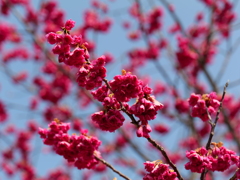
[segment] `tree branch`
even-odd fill
[[[119,175],[120,176],[127,180],[132,180],[130,178],[123,174],[119,171],[117,170],[110,164],[103,159],[98,157],[99,156],[93,155],[95,156],[95,160],[96,159],[104,164],[108,167],[113,171]]]

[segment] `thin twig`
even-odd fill
[[[155,65],[155,66],[160,74],[161,74],[168,84],[175,88],[174,85],[174,84],[164,69],[165,68],[162,68],[159,62],[155,60],[153,60]],[[142,23],[140,19],[139,22],[139,29],[141,30],[143,34],[143,38],[147,46],[151,45],[150,44],[149,38],[147,33],[146,32],[146,31],[143,24]],[[143,12],[141,4],[139,0],[136,0],[136,3],[139,4],[138,12],[140,17],[141,17],[143,13],[141,12]]]
[[[118,101],[121,107],[121,109],[124,113],[128,115],[132,121],[131,123],[137,126],[138,128],[139,126],[139,121],[136,121],[132,114],[131,114],[126,110],[121,101]],[[114,93],[110,85],[109,84],[107,79],[103,79],[103,81],[111,92]]]
[[[158,144],[152,139],[150,137],[146,139],[155,147],[159,150],[160,150],[160,151],[165,158],[166,160],[177,174],[177,175],[179,179],[179,180],[183,180],[183,179],[180,174],[177,168],[169,158],[166,152],[163,147],[162,147]],[[118,103],[120,103],[122,107],[122,111],[126,113],[130,118],[132,121],[132,123],[138,127],[139,127],[139,125],[138,121],[136,121],[133,115],[126,111],[124,107],[123,107],[121,102]],[[103,80],[108,88],[113,92],[107,80],[105,79],[103,79]]]
[[[234,174],[229,180],[236,180],[237,172],[240,171],[240,168],[238,168]]]
[[[14,79],[14,75],[12,74],[14,74],[4,63],[0,63],[0,66],[3,67],[3,70],[6,75],[12,80]],[[25,90],[29,93],[33,93],[34,95],[36,92],[34,88],[33,90],[33,87],[27,85],[23,82],[19,82],[19,86],[20,84],[24,89]]]
[[[110,164],[103,159],[98,157],[99,156],[94,155],[95,159],[99,160],[101,162],[111,169],[120,176],[127,180],[131,180],[131,179],[127,177],[127,176],[123,174],[119,171],[117,170]]]
[[[160,151],[165,158],[166,160],[177,174],[177,175],[179,179],[179,180],[183,180],[183,178],[182,178],[180,173],[177,168],[172,162],[169,158],[165,150],[158,144],[152,139],[150,137],[146,139],[155,147],[159,150],[160,150]],[[143,36],[146,43],[148,45],[150,44],[149,41],[148,35],[147,34],[142,23],[141,22],[140,20],[139,23],[140,29],[143,33]],[[158,68],[162,74],[166,79],[169,83],[173,85],[173,84],[165,71],[162,71],[162,67],[160,70],[159,67],[161,67],[157,64],[156,64]],[[141,4],[139,0],[136,0],[136,2],[139,6],[138,12],[139,10],[139,15],[142,16],[142,9]]]
[[[157,143],[157,142],[152,139],[150,138],[152,137],[147,138],[147,140],[155,147],[160,151],[165,158],[167,163],[173,168],[174,172],[178,173],[177,174],[177,176],[179,180],[183,180],[183,179],[180,173],[175,165],[169,158],[166,152],[163,147],[158,144]]]
[[[170,85],[175,89],[176,89],[173,82],[172,81],[165,70],[161,65],[159,61],[154,61],[154,63],[157,69],[161,74],[166,81],[168,85]]]
[[[222,108],[222,104],[226,93],[226,89],[228,86],[228,81],[225,85],[223,92],[222,97],[220,101],[220,103],[216,116],[214,123],[212,125],[211,130],[208,141],[206,145],[206,149],[210,149],[211,142],[214,135],[214,131],[219,118],[220,112]]]
[[[131,141],[131,140],[124,131],[124,130],[119,129],[124,138],[135,151],[144,161],[149,161],[149,158],[141,151],[140,150],[140,149],[136,144]]]
[[[220,103],[216,116],[215,120],[212,124],[211,122],[211,131],[209,135],[208,141],[206,145],[206,148],[207,150],[210,149],[211,144],[213,136],[214,136],[214,131],[218,121],[220,113],[222,108],[222,104],[226,93],[226,89],[228,86],[228,81],[225,85],[223,92],[222,97],[220,101]],[[201,174],[201,175],[200,179],[203,180],[204,180],[206,175],[207,171],[205,168]]]
[[[187,33],[186,33],[180,20],[177,15],[176,15],[174,11],[171,10],[170,5],[166,0],[158,0],[162,2],[162,3],[168,11],[174,20],[180,28],[181,32],[187,37]]]
[[[234,44],[233,46],[229,46],[229,48],[227,52],[224,60],[222,64],[221,68],[217,74],[216,79],[217,80],[220,82],[222,75],[223,77],[224,72],[229,64],[230,57],[231,57],[234,52],[237,48],[238,45],[240,45],[240,38],[238,38]],[[232,86],[232,81],[231,84]]]

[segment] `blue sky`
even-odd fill
[[[122,64],[127,63],[126,55],[125,52],[128,50],[138,46],[144,46],[144,42],[140,41],[136,44],[128,41],[126,38],[127,34],[122,27],[122,24],[126,19],[132,21],[127,14],[127,11],[130,5],[134,1],[128,0],[124,1],[120,0],[108,1],[110,0],[104,0],[109,6],[109,10],[112,15],[113,21],[113,26],[108,34],[98,34],[97,41],[98,45],[97,49],[97,53],[99,56],[106,52],[112,53],[116,59],[121,59],[122,62],[118,62],[109,66],[110,73],[108,76],[109,79],[116,75],[121,73]],[[33,97],[27,93],[24,87],[20,87],[16,90],[5,74],[4,76],[4,71],[1,67],[0,76],[0,99],[7,102],[10,109],[11,115],[10,122],[19,127],[24,128],[26,122],[30,119],[35,119],[40,120],[39,114],[33,114],[27,111],[28,105],[27,99]],[[40,139],[36,137],[32,144],[34,147],[34,152],[32,156],[34,166],[38,169],[39,174],[44,174],[51,169],[59,166],[63,159],[57,155],[40,153],[39,149],[44,148]],[[199,3],[199,1],[187,0],[182,1],[176,0],[169,1],[175,6],[176,13],[180,18],[185,30],[194,20],[196,12],[202,11],[206,12],[206,7]],[[84,10],[90,7],[89,1],[70,0],[72,1],[58,1],[59,5],[66,13],[66,19],[73,19],[77,25],[82,24],[83,20],[82,14]],[[236,51],[233,55],[228,65],[226,74],[221,79],[219,85],[223,84],[228,80],[230,80],[230,86],[232,81],[240,79],[239,62],[238,62],[240,51]],[[10,64],[10,69],[14,72],[18,72],[20,68],[21,70],[27,69],[35,74],[40,73],[36,69],[34,62],[28,62],[24,64],[20,62]],[[229,46],[225,43],[220,49],[219,53],[216,57],[215,61],[220,61],[209,67],[210,73],[215,77],[222,64],[224,49]],[[174,48],[176,44],[173,37],[166,33],[168,29],[173,23],[173,21],[165,9],[164,13],[163,28],[163,33],[166,37],[173,45]],[[154,79],[161,79],[153,63],[150,63],[141,70],[142,76],[152,75]],[[173,70],[167,58],[166,54],[163,54],[161,61],[163,67],[168,71]],[[231,43],[238,39],[240,34],[239,30],[235,30],[231,39]],[[238,97],[239,88],[230,88],[229,91],[233,93]],[[18,24],[20,29],[22,28],[14,17],[7,20],[11,23]],[[144,0],[144,7],[148,8],[151,6]],[[235,8],[235,12],[240,12],[240,8],[238,4]],[[77,104],[76,102],[72,102],[66,99],[65,103],[73,103]],[[75,173],[75,179],[79,178],[79,173]],[[115,177],[109,170],[109,177]],[[137,23],[133,24],[133,29],[137,27]],[[175,135],[178,135],[179,130],[175,130]],[[2,142],[0,141],[2,147],[7,146]],[[131,169],[126,172],[131,174]],[[158,6],[162,4],[157,1]],[[0,173],[0,177],[2,177],[1,171]],[[35,4],[38,1],[34,1]],[[92,34],[89,34],[90,38]]]

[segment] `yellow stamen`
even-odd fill
[[[61,124],[61,122],[58,118],[54,118],[54,120],[57,124]]]
[[[122,71],[122,75],[126,75],[127,74],[126,70],[123,69]]]

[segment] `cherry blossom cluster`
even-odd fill
[[[69,66],[74,66],[80,69],[79,70],[77,76],[77,81],[80,86],[84,87],[88,90],[91,90],[97,87],[101,86],[103,78],[105,78],[106,74],[106,70],[104,66],[106,62],[106,58],[103,56],[95,60],[90,63],[89,60],[89,54],[87,48],[88,44],[83,42],[83,38],[80,36],[75,36],[77,35],[72,36],[69,31],[75,26],[75,22],[71,20],[67,20],[65,24],[62,31],[56,33],[52,32],[46,35],[47,39],[50,44],[56,44],[52,50],[54,53],[59,55],[58,58],[59,62],[63,62]],[[73,48],[73,50],[70,49]]]
[[[145,65],[148,59],[152,60],[156,60],[159,58],[160,54],[160,50],[166,46],[164,39],[161,39],[160,42],[153,41],[149,41],[149,43],[147,47],[145,48],[137,48],[133,49],[128,52],[128,56],[130,60],[130,65],[126,66],[126,68],[124,68],[132,72],[133,72],[139,67]]]
[[[37,122],[29,121],[26,130],[23,130],[17,129],[13,126],[9,126],[9,128],[5,130],[7,131],[5,132],[0,132],[7,136],[12,137],[10,136],[15,135],[14,144],[1,152],[1,157],[0,166],[3,171],[4,172],[10,177],[17,174],[21,176],[21,179],[34,179],[36,175],[35,169],[34,168],[31,164],[30,159],[30,154],[32,147],[31,141],[35,132],[37,132],[37,126],[39,126],[35,123]]]
[[[169,165],[168,164],[164,164],[159,160],[157,160],[152,162],[147,161],[144,163],[146,171],[148,172],[143,178],[143,180],[151,180],[155,179],[160,180],[178,180],[177,175],[178,174],[171,169],[169,169]]]
[[[139,24],[139,28],[137,29],[131,30],[128,34],[129,39],[135,41],[140,39],[140,37],[144,37],[145,36],[149,37],[155,35],[156,32],[160,31],[162,27],[162,23],[163,11],[162,7],[156,7],[151,10],[148,12],[144,13],[138,3],[133,3],[129,10],[130,15],[133,17],[137,20]],[[148,38],[147,46],[143,48],[139,48],[139,47],[131,49],[128,53],[129,60],[129,64],[123,68],[129,71],[134,72],[136,71],[138,67],[145,65],[148,59],[151,60],[157,60],[160,56],[161,50],[166,47],[167,42],[166,40],[162,38],[156,41],[150,38]],[[128,22],[125,22],[123,26],[127,29],[131,28]]]
[[[210,115],[215,114],[217,110],[220,104],[221,103],[217,100],[217,96],[215,92],[211,92],[210,94],[203,94],[202,96],[198,94],[191,94],[191,95],[188,101],[190,106],[192,107],[192,110],[191,115],[194,117],[198,117],[203,121],[207,121],[211,119]]]
[[[57,33],[53,32],[48,33],[46,36],[47,39],[50,44],[56,44],[52,50],[53,54],[58,54],[58,58],[59,62],[64,62],[66,65],[79,67],[83,65],[89,57],[89,55],[86,47],[87,45],[88,44],[82,42],[83,40],[81,36],[71,36],[69,32],[74,26],[75,22],[71,20],[67,20],[62,30],[64,31],[58,31]],[[75,49],[71,51],[71,46],[75,46]]]
[[[7,23],[8,22],[2,22],[1,20],[0,29],[0,51],[2,48],[2,44],[3,44],[8,41],[12,42],[17,43],[21,41],[21,36],[17,33],[17,29],[13,26]]]
[[[130,13],[133,17],[138,18],[139,21],[142,21],[143,25],[141,28],[144,28],[143,31],[146,31],[143,33],[152,34],[158,30],[160,30],[162,26],[161,18],[163,15],[163,9],[160,7],[156,7],[150,11],[146,15],[142,14],[141,9],[141,8],[138,3],[133,3],[129,10]]]
[[[189,162],[185,164],[185,168],[192,171],[193,172],[202,173],[205,168],[208,170],[213,171],[220,171],[222,172],[226,170],[232,165],[238,165],[239,163],[239,156],[237,156],[235,152],[228,149],[223,146],[223,143],[219,142],[220,143],[212,143],[213,147],[208,150],[206,148],[202,147],[195,150],[193,150],[186,152],[186,156],[189,160]]]
[[[219,39],[215,38],[213,38],[207,44],[204,37],[208,36],[208,35],[211,30],[203,21],[203,15],[199,13],[196,17],[196,19],[197,23],[189,27],[187,31],[188,37],[184,35],[182,35],[181,28],[177,25],[178,29],[174,32],[181,32],[181,34],[177,34],[176,39],[178,43],[178,49],[175,54],[176,56],[177,65],[177,69],[184,69],[191,77],[187,80],[194,86],[195,86],[198,75],[201,71],[201,67],[199,66],[199,62],[200,62],[207,65],[211,63],[213,61],[213,57],[217,54],[217,46],[219,43]]]
[[[158,111],[163,108],[163,105],[156,100],[155,99],[154,97],[149,95],[150,94],[145,94],[147,95],[143,98],[140,97],[135,104],[131,106],[129,112],[133,114],[137,117],[139,117],[139,119],[141,122],[141,124],[137,131],[137,136],[140,137],[150,138],[149,134],[152,130],[149,124],[148,123],[149,120],[151,120],[155,119]]]
[[[35,24],[37,20],[38,22],[39,20],[39,13],[42,17],[40,18],[43,19],[43,26],[44,24],[43,31],[46,33],[44,34],[51,32],[58,31],[56,30],[60,27],[58,26],[63,26],[64,18],[64,11],[59,8],[58,9],[58,5],[56,1],[47,1],[42,4],[42,6],[40,12],[33,12],[33,10],[28,12],[27,18],[26,20],[30,23]]]
[[[151,34],[156,31],[159,30],[161,30],[159,29],[163,26],[162,25],[159,19],[160,19],[160,16],[161,18],[163,14],[163,10],[162,9],[158,7],[158,8],[153,9],[150,13],[149,12],[147,24],[149,25],[148,29],[146,29],[147,33]]]
[[[68,77],[61,73],[57,73],[57,74],[51,82],[47,82],[41,77],[35,77],[34,82],[34,83],[38,88],[39,86],[39,95],[42,100],[48,101],[53,103],[56,104],[66,95],[68,94],[70,87],[70,81]]]
[[[151,154],[144,154],[132,137],[134,132],[140,137],[144,137],[151,144],[150,148],[159,150],[165,158],[168,164],[157,161],[144,163],[146,171],[143,178],[151,180],[156,179],[183,179],[174,164],[186,162],[183,151],[187,150],[186,155],[189,161],[184,167],[189,171],[206,174],[206,180],[216,171],[220,171],[234,179],[240,179],[240,158],[238,154],[224,147],[219,143],[214,143],[209,147],[216,123],[204,123],[213,117],[218,109],[223,111],[224,116],[219,115],[219,126],[227,125],[228,132],[224,131],[223,139],[235,142],[239,152],[239,140],[240,120],[239,116],[240,102],[236,97],[227,94],[221,101],[221,109],[219,99],[215,93],[199,95],[207,91],[204,83],[199,82],[199,77],[206,75],[206,80],[210,82],[213,89],[220,84],[211,80],[211,76],[208,76],[209,67],[222,43],[228,40],[231,30],[235,29],[233,22],[236,18],[234,10],[237,1],[223,0],[201,0],[204,6],[209,9],[210,14],[206,15],[202,12],[196,14],[194,23],[187,28],[178,16],[173,6],[166,1],[162,1],[162,5],[168,10],[175,22],[168,32],[175,40],[177,44],[177,49],[171,47],[168,40],[163,38],[164,33],[158,33],[167,28],[163,22],[163,8],[157,6],[145,7],[142,1],[133,2],[128,12],[131,17],[123,23],[130,43],[141,42],[146,44],[130,48],[126,54],[129,62],[123,69],[122,74],[106,80],[106,65],[114,59],[113,55],[106,53],[102,57],[96,58],[96,48],[99,44],[95,41],[99,34],[108,32],[113,22],[109,17],[126,13],[121,9],[109,9],[108,4],[97,0],[91,0],[92,9],[84,10],[82,24],[74,30],[75,22],[71,20],[65,21],[65,12],[58,7],[58,2],[54,0],[40,1],[38,8],[33,0],[0,0],[0,13],[6,21],[1,20],[0,31],[1,70],[12,80],[14,86],[21,85],[32,92],[33,97],[28,98],[28,106],[16,104],[3,95],[6,102],[0,99],[0,122],[3,126],[0,132],[0,140],[9,147],[1,151],[0,166],[3,173],[10,177],[17,176],[25,180],[61,179],[68,180],[72,179],[69,168],[73,167],[93,169],[81,173],[82,179],[89,179],[96,173],[103,172],[110,164],[100,158],[98,150],[100,143],[99,139],[87,135],[87,131],[82,129],[87,121],[82,121],[76,117],[88,114],[88,112],[75,111],[77,104],[81,108],[94,107],[99,109],[89,117],[95,126],[104,131],[114,132],[124,125],[120,132],[111,134],[114,138],[108,138],[101,150],[103,156],[110,157],[115,156],[116,150],[124,155],[128,152],[124,148],[131,149],[145,159],[151,159]],[[65,170],[61,168],[50,171],[47,176],[41,177],[31,161],[32,141],[33,134],[38,132],[46,145],[58,154],[66,159],[65,166],[70,167]],[[152,129],[163,136],[171,131],[167,121],[181,120],[192,129],[192,134],[179,142],[181,149],[176,152],[165,151],[162,147],[161,143],[149,136]],[[188,101],[182,98],[181,90],[175,84],[175,79],[172,75],[160,70],[162,62],[161,54],[170,56],[177,75],[183,80],[187,87],[199,93],[191,95]],[[137,75],[141,67],[151,60],[153,61],[167,84],[157,84],[153,91],[147,86],[153,81],[148,76],[140,80]],[[9,114],[15,109],[24,110],[35,115],[26,117],[31,119],[23,131],[6,121],[13,119],[14,114]],[[23,60],[20,63],[39,65],[44,74],[40,75],[37,71],[21,71],[22,67],[11,67],[14,60]],[[136,158],[125,156],[114,158],[114,164],[126,167],[136,167]],[[38,129],[36,116],[41,116],[49,125],[48,129]],[[45,44],[46,40],[54,46],[52,50],[61,64],[56,63],[54,58]],[[235,49],[234,42],[228,42],[229,48],[226,52],[227,60]],[[0,84],[2,92],[12,94],[13,88],[5,87],[4,81]],[[164,121],[152,123],[161,108]],[[7,21],[13,14],[20,23],[12,25]],[[200,146],[201,142],[211,132],[206,148]],[[153,94],[166,100],[164,110],[162,104],[156,100]],[[74,124],[72,129],[81,134],[68,134],[70,129],[69,120]],[[194,122],[192,118],[188,116],[191,111],[192,117],[199,117],[203,122]],[[63,122],[56,121],[50,122],[56,117]],[[72,104],[68,98],[75,98]],[[75,87],[76,81],[80,88]],[[20,94],[22,89],[16,89]]]
[[[8,15],[9,11],[9,2],[7,1],[2,1],[1,4],[2,2],[1,10],[2,14],[7,15]],[[22,4],[27,5],[29,2],[29,0],[10,0],[10,3],[13,5]]]
[[[87,11],[86,11],[84,15],[85,16],[84,21],[85,19],[85,25],[84,29],[92,29],[97,31],[106,32],[107,32],[109,28],[112,23],[111,19],[109,18],[105,18],[107,19],[100,20],[98,14],[94,11],[89,11],[91,10]],[[104,11],[106,11],[105,9]]]
[[[48,126],[50,128],[46,129],[39,128],[39,134],[43,140],[44,144],[51,146],[52,146],[54,151],[58,154],[62,156],[70,163],[74,163],[74,167],[75,166],[79,169],[87,168],[90,169],[94,167],[98,162],[95,158],[95,156],[100,156],[100,153],[98,151],[98,147],[99,147],[101,143],[97,138],[90,136],[86,135],[87,131],[86,130],[82,130],[82,134],[80,135],[68,135],[67,132],[68,132],[70,128],[70,124],[68,123],[63,123],[61,122],[57,119],[53,120]]]
[[[97,112],[93,114],[91,118],[93,122],[97,123],[100,129],[104,131],[114,132],[117,129],[122,126],[125,119],[122,114],[121,114],[119,110],[112,109],[108,109],[106,113],[103,111]]]
[[[79,85],[79,86],[84,87],[88,90],[91,90],[102,85],[102,82],[103,80],[106,76],[106,70],[104,66],[106,61],[105,60],[105,56],[101,56],[96,60],[92,61],[91,64],[85,64],[82,66],[81,66],[77,75],[77,81]]]
[[[91,119],[97,124],[99,128],[105,131],[114,132],[114,131],[122,126],[125,119],[123,115],[121,114],[120,109],[121,111],[121,106],[119,102],[113,95],[106,85],[103,85],[96,90],[91,92],[94,98],[103,103],[104,109],[105,110],[97,112],[93,114],[92,113]],[[128,104],[124,103],[122,104],[124,104],[126,108],[128,108]]]
[[[109,81],[110,90],[105,84],[96,90],[92,92],[94,98],[102,102],[106,110],[105,112],[101,111],[94,114],[92,116],[93,121],[98,122],[99,126],[103,131],[108,129],[102,127],[104,123],[106,128],[107,126],[114,128],[107,131],[111,132],[119,128],[124,120],[124,118],[119,111],[124,107],[125,110],[139,118],[141,124],[138,129],[137,132],[138,137],[144,137],[148,138],[152,128],[148,125],[148,121],[155,119],[158,111],[163,108],[163,105],[157,101],[154,97],[149,95],[152,93],[152,89],[147,86],[143,85],[143,82],[137,78],[138,77],[130,73],[123,70],[121,75],[115,76],[113,80]],[[112,120],[112,122],[114,118],[116,126],[109,126],[108,123],[111,120],[107,120],[102,117],[109,117],[109,113],[111,114],[110,117],[113,116]],[[136,103],[131,106],[127,104],[132,98],[137,98]],[[114,107],[115,111],[111,110],[107,110]],[[113,115],[113,112],[115,113],[115,118]]]
[[[185,68],[191,65],[192,65],[196,64],[198,56],[196,52],[192,50],[189,46],[190,40],[181,36],[178,36],[177,41],[178,39],[178,45],[180,50],[177,53],[176,51],[176,55],[179,65],[179,67],[184,69]]]
[[[111,89],[114,94],[114,96],[117,100],[122,102],[126,102],[130,101],[131,98],[135,98],[144,94],[142,89],[143,85],[142,81],[137,78],[137,76],[131,74],[131,73],[124,71],[122,71],[122,75],[116,75],[113,80],[109,82]]]
[[[230,26],[233,21],[236,17],[235,13],[233,11],[233,7],[234,7],[233,3],[229,1],[216,0],[202,0],[203,2],[213,10],[213,23],[216,24],[217,28],[224,37],[229,37]]]
[[[139,118],[141,124],[138,124],[137,136],[144,137],[148,138],[149,134],[152,130],[148,123],[149,120],[155,119],[158,111],[163,108],[162,104],[155,100],[154,96],[151,96],[152,90],[134,75],[124,70],[122,71],[122,75],[116,75],[114,79],[102,85],[102,82],[105,81],[106,73],[105,65],[106,61],[106,57],[102,56],[92,61],[89,60],[89,55],[87,49],[87,43],[83,43],[83,40],[81,36],[70,36],[70,30],[75,26],[75,22],[71,20],[68,20],[62,29],[61,33],[52,33],[47,34],[47,39],[50,44],[56,44],[52,50],[54,53],[59,55],[59,62],[63,62],[67,65],[79,68],[77,75],[77,81],[80,87],[84,87],[88,90],[99,88],[91,92],[93,97],[102,103],[104,107],[104,111],[97,112],[92,115],[92,120],[103,130],[112,132],[122,126],[125,119],[120,111],[124,111],[127,113],[134,115]],[[130,107],[127,102],[134,98],[138,98],[135,104]],[[157,17],[161,15],[161,11],[157,10],[150,16]],[[76,48],[71,51],[71,47]]]
[[[130,72],[123,70],[121,75],[114,76],[113,80],[106,80],[106,67],[107,57],[103,56],[91,61],[88,51],[90,45],[85,42],[82,36],[71,35],[70,32],[76,23],[69,19],[62,28],[62,31],[56,33],[52,32],[46,36],[49,43],[54,44],[53,53],[58,55],[58,60],[66,65],[78,69],[77,74],[77,80],[78,85],[88,90],[92,90],[91,93],[95,99],[102,103],[103,107],[100,111],[92,114],[91,119],[101,130],[105,131],[114,132],[122,126],[125,120],[123,112],[131,119],[133,124],[137,127],[136,135],[139,137],[151,138],[149,134],[152,130],[149,121],[155,119],[158,112],[164,106],[152,96],[152,89],[144,82]],[[52,146],[56,153],[62,156],[70,162],[74,163],[79,169],[86,168],[92,169],[98,161],[93,157],[99,154],[97,150],[101,142],[95,138],[89,137],[83,132],[81,136],[73,135],[69,136],[66,132],[70,129],[69,124],[56,121],[49,124],[49,130],[40,129],[39,133],[44,140],[44,143]],[[227,149],[219,143],[212,148],[207,150],[203,147],[198,149],[187,152],[187,157],[190,161],[185,166],[185,168],[194,172],[202,173],[206,169],[210,171],[224,171],[232,165],[239,165],[239,158],[234,152]],[[212,93],[203,95],[197,94],[192,94],[187,102],[178,98],[175,105],[176,109],[181,113],[188,113],[191,106],[191,116],[198,117],[204,121],[211,119],[211,115],[215,114],[220,105],[216,93]],[[180,51],[176,53],[180,68],[186,68],[191,66],[196,70],[200,70],[196,67],[199,56],[192,48],[190,40],[179,36],[179,43]],[[168,179],[177,180],[177,173],[169,169],[169,165],[163,163],[158,161],[150,162],[145,163],[145,168],[148,172],[143,179]],[[132,51],[129,55],[134,59],[140,57],[144,59],[148,58],[155,59],[159,56],[158,50],[167,44],[150,41],[148,49],[144,50]],[[153,32],[161,27],[158,18],[162,16],[162,13],[158,8],[148,15],[150,19],[149,33]],[[55,107],[46,111],[46,117],[51,120],[56,111]],[[155,130],[161,133],[167,132],[168,128],[164,126],[158,126]],[[190,30],[192,37],[198,37],[201,33],[206,32],[203,27],[202,32],[194,33],[194,28]],[[52,71],[51,65],[44,67],[44,71],[48,72]],[[89,27],[84,27],[100,30],[98,27],[94,27],[89,20]],[[58,112],[71,116],[71,112],[65,111]],[[135,12],[133,8],[132,13],[140,17],[138,13],[139,9]],[[40,81],[35,81],[39,86],[45,84]],[[205,61],[209,62],[211,56],[207,56]],[[89,17],[95,19],[94,14],[90,13]],[[135,104],[128,104],[135,99]],[[197,141],[190,143],[196,146]],[[207,133],[203,130],[202,134]],[[214,54],[213,51],[208,54]],[[136,121],[135,117],[139,118]]]

